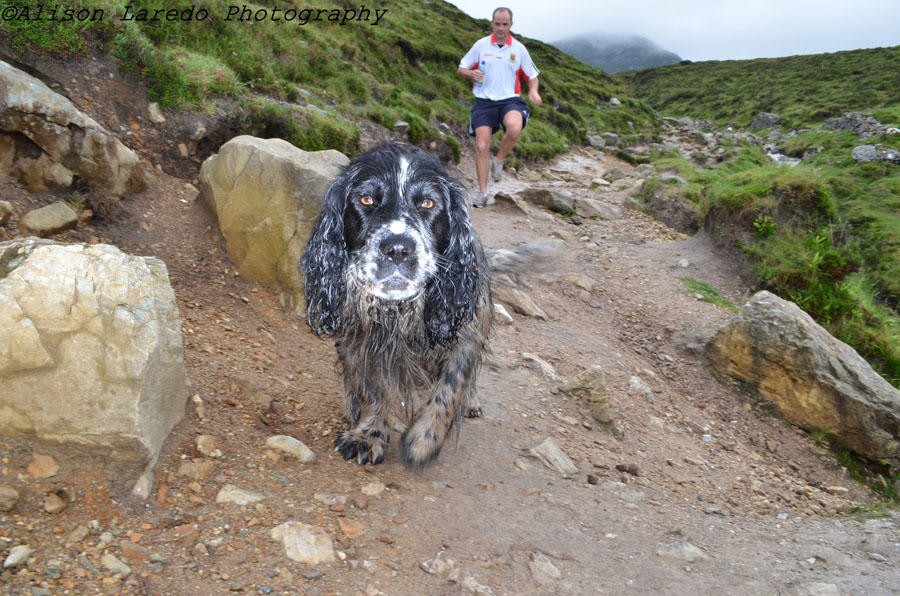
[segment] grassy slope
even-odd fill
[[[764,286],[798,303],[836,336],[851,344],[894,384],[900,386],[900,166],[887,163],[857,164],[851,157],[852,148],[863,143],[853,134],[820,128],[825,119],[851,111],[863,111],[894,127],[900,124],[900,47],[748,61],[708,62],[664,67],[616,76],[630,85],[635,96],[643,98],[666,116],[687,116],[712,120],[720,125],[747,126],[760,110],[780,114],[786,127],[810,127],[795,136],[782,137],[777,143],[781,152],[798,157],[811,150],[818,153],[794,169],[774,165],[757,147],[735,148],[737,158],[711,169],[699,168],[679,157],[662,159],[658,164],[676,170],[692,183],[682,192],[709,221],[729,221],[745,233],[739,247],[757,262],[757,275]],[[864,141],[900,149],[900,134]]]
[[[758,112],[773,112],[782,116],[785,127],[796,128],[811,126],[848,111],[868,111],[883,121],[900,121],[900,46],[781,58],[738,61],[713,61],[674,65],[641,71],[617,74],[616,78],[628,84],[634,96],[644,100],[665,115],[689,116],[713,120],[722,125],[748,127]]]
[[[461,130],[467,121],[470,86],[456,75],[458,61],[476,39],[489,32],[489,21],[472,19],[448,3],[411,0],[385,0],[376,8],[388,10],[380,24],[315,22],[302,26],[290,23],[225,21],[229,1],[207,0],[201,4],[212,15],[207,21],[183,23],[124,22],[112,16],[123,14],[126,2],[114,0],[71,1],[60,4],[105,8],[107,17],[103,22],[81,25],[70,23],[0,23],[0,32],[23,54],[36,50],[66,53],[86,51],[83,35],[117,58],[121,64],[142,74],[154,96],[164,105],[179,108],[206,108],[217,95],[234,97],[272,133],[277,133],[305,149],[336,148],[354,154],[359,133],[355,122],[368,119],[390,127],[399,119],[411,123],[410,137],[418,142],[436,138],[458,148],[457,141],[440,136],[436,127],[441,121]],[[520,158],[548,157],[564,151],[568,143],[580,143],[591,129],[628,135],[654,131],[659,121],[644,103],[623,97],[623,109],[596,108],[612,96],[624,94],[624,86],[597,69],[585,65],[546,44],[523,38],[540,69],[544,106],[537,109],[516,152]],[[317,2],[316,8],[358,9],[360,4],[347,1]],[[171,2],[151,0],[139,4],[146,9],[171,8]],[[262,5],[248,4],[252,10],[274,6],[291,8],[290,2],[267,2]],[[296,109],[289,103],[311,104],[326,111]]]

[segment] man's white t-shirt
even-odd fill
[[[522,44],[509,35],[506,44],[498,46],[492,34],[477,41],[460,62],[460,67],[472,70],[480,70],[485,73],[483,85],[473,85],[473,94],[478,98],[496,101],[521,95],[520,73],[529,81],[538,76],[539,72],[532,61],[528,52]]]

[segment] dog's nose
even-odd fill
[[[391,235],[383,240],[380,244],[380,252],[396,264],[400,264],[406,261],[413,255],[415,248],[414,240],[406,236],[396,235]]]

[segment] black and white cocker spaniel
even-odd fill
[[[386,143],[354,159],[328,190],[300,267],[304,278],[309,326],[319,335],[334,336],[346,397],[342,411],[349,425],[334,444],[345,459],[374,464],[382,463],[390,436],[389,414],[393,411],[404,415],[408,424],[399,444],[403,463],[416,468],[434,460],[452,429],[458,429],[463,416],[480,417],[481,409],[473,391],[493,318],[490,265],[470,222],[464,191],[447,173],[437,158],[422,151]],[[507,258],[501,268],[506,270],[518,267]]]

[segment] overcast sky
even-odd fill
[[[900,0],[689,0],[680,2],[671,0],[499,0],[495,6],[480,0],[448,0],[472,17],[490,19],[493,8],[506,4],[513,10],[513,32],[548,42],[587,32],[630,33],[641,35],[685,59],[696,61],[705,60],[746,59],[832,52],[846,50],[900,45]]]

